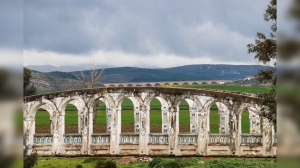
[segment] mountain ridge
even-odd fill
[[[102,74],[100,82],[103,83],[117,83],[140,82],[152,82],[175,81],[181,81],[204,80],[234,80],[243,79],[248,76],[253,76],[257,74],[259,69],[267,69],[267,66],[249,65],[237,65],[217,64],[219,65],[211,64],[199,64],[195,65],[190,65],[168,68],[162,68],[156,69],[148,68],[128,67],[106,68]],[[70,81],[80,82],[77,77],[81,75],[81,72],[88,78],[90,77],[90,70],[81,71],[67,72],[56,71],[48,72],[40,72],[32,69],[32,80],[37,88],[38,92],[41,93],[57,91],[62,90],[69,90],[71,85],[70,86]],[[102,71],[98,68],[98,72]]]

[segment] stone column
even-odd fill
[[[169,151],[171,155],[175,154],[176,156],[177,152],[178,136],[178,129],[179,125],[178,116],[177,108],[175,107],[171,107],[169,111],[170,111],[169,120],[169,138]]]
[[[53,135],[52,142],[52,154],[56,155],[59,154],[64,154],[63,144],[64,144],[64,125],[64,115],[62,115],[59,111],[55,111],[53,114],[52,119],[52,124],[50,125],[54,126],[52,128]]]
[[[95,125],[93,125],[94,109],[95,108],[91,107],[89,109],[89,113],[88,118],[89,116],[88,123],[88,129],[86,130],[88,130],[87,134],[88,132],[87,137],[87,154],[91,154],[91,150],[90,148],[92,144],[93,127]]]
[[[226,105],[222,103],[218,102],[216,102],[217,107],[218,106],[219,122],[219,133],[222,134],[229,134],[229,113],[230,113]]]
[[[148,106],[142,105],[140,108],[140,126],[139,143],[139,155],[144,155],[148,154],[148,150],[147,143],[148,145],[149,128],[149,118],[150,106]]]
[[[82,138],[82,141],[81,154],[88,154],[88,142],[90,138],[89,139],[90,133],[90,129],[89,131],[90,126],[90,122],[91,124],[93,123],[89,121],[93,119],[93,115],[92,117],[89,116],[94,114],[89,113],[89,109],[90,110],[93,108],[84,107],[83,109],[83,113],[80,117],[80,124],[81,122],[80,129],[81,127],[79,134],[81,134]]]
[[[34,136],[35,133],[34,128],[35,122],[33,118],[34,118],[33,116],[29,116],[29,114],[27,114],[26,118],[23,119],[25,119],[23,125],[24,123],[24,135],[25,147],[27,151],[26,152],[27,155],[30,155],[32,152],[32,148]]]
[[[121,109],[116,109],[118,108],[114,106],[110,108],[112,109],[111,110],[109,115],[111,116],[111,126],[110,143],[110,153],[111,155],[115,155],[119,154],[119,150],[118,145],[119,147],[119,142],[121,130]]]
[[[168,106],[163,106],[161,107],[162,115],[162,133],[166,133],[167,135],[169,128],[169,119],[168,121],[169,117],[169,108],[166,107]]]
[[[198,151],[200,155],[207,155],[207,142],[209,137],[208,132],[208,110],[210,109],[204,108],[198,114]]]
[[[134,133],[139,134],[141,130],[141,122],[140,124],[141,118],[141,114],[142,110],[141,112],[141,107],[137,106],[134,106]]]
[[[241,116],[237,114],[237,110],[239,105],[237,102],[232,102],[230,99],[230,105],[229,103],[228,107],[230,114],[229,118],[230,120],[230,148],[233,156],[234,155],[239,155],[240,136],[240,131],[239,127],[241,126],[240,121],[241,119],[238,117]]]
[[[197,134],[198,132],[198,115],[197,115],[198,113],[196,109],[196,107],[190,107],[189,111],[190,109],[190,133],[193,134]]]
[[[274,132],[273,123],[266,118],[263,118],[263,156],[270,156],[274,155],[272,153],[273,142],[272,142],[274,134]]]
[[[260,117],[255,110],[256,109],[248,108],[249,113],[250,127],[250,133],[253,134],[259,134],[261,133],[260,122]]]

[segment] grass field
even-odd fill
[[[121,132],[134,132],[134,121],[133,104],[130,99],[125,99],[122,104],[121,123]],[[161,112],[161,103],[156,98],[151,101],[150,106],[150,133],[157,133],[161,132],[162,117]],[[75,106],[70,104],[66,106],[65,123],[66,125],[65,130],[66,133],[78,133],[78,119],[77,110]],[[185,133],[190,132],[190,129],[189,122],[190,124],[189,107],[187,103],[184,99],[180,104],[179,109],[179,133]],[[50,133],[50,118],[49,113],[42,109],[40,109],[36,115],[36,133]],[[97,111],[98,114],[94,128],[94,133],[106,133],[106,123],[105,106],[103,102],[100,102],[99,107],[100,107]],[[210,113],[210,133],[219,133],[219,119],[217,106],[215,104],[211,106]],[[242,133],[249,133],[249,114],[247,110],[245,110],[242,115]]]
[[[226,157],[228,158],[208,157],[182,157],[178,158],[172,157],[163,157],[161,162],[170,162],[174,161],[181,164],[183,166],[189,168],[194,168],[209,167],[207,168],[227,167],[231,168],[236,167],[251,167],[256,168],[260,167],[275,168],[277,164],[276,158],[234,158]],[[71,158],[65,157],[38,157],[38,164],[33,167],[36,168],[74,168],[78,165],[80,165],[84,168],[89,168],[94,167],[98,160],[104,160],[106,159],[115,162],[121,158],[117,157],[104,158],[96,157],[98,158],[88,157],[90,158],[82,157],[75,157]],[[149,162],[131,162],[129,163],[118,163],[117,166],[119,168],[149,168]],[[203,164],[199,164],[200,161]]]
[[[271,88],[267,86],[238,86],[220,85],[179,85],[175,87],[193,88],[199,88],[210,89],[223,90],[234,91],[239,92],[252,93],[256,94],[269,91]],[[172,87],[174,87],[173,85]]]

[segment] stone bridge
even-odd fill
[[[259,157],[276,156],[277,146],[277,137],[274,131],[274,127],[269,120],[260,116],[260,111],[261,107],[258,105],[259,99],[253,94],[216,90],[199,89],[152,87],[110,87],[89,89],[73,90],[24,97],[24,147],[28,148],[27,153],[37,152],[40,155],[129,155],[173,155],[177,156],[190,155],[213,156],[254,156]],[[134,103],[134,132],[130,133],[121,133],[121,122],[122,102],[125,98],[129,98]],[[103,101],[106,106],[106,110],[107,132],[102,134],[93,134],[93,106],[100,101]],[[150,103],[153,98],[157,98],[161,104],[162,125],[161,133],[150,133],[150,123],[149,121]],[[78,134],[65,134],[65,109],[68,104],[72,104],[78,109]],[[38,109],[44,109],[48,111],[50,115],[51,125],[51,134],[35,134],[35,116]],[[190,132],[186,134],[179,134],[179,104],[182,100],[186,100],[189,104],[190,118]],[[213,103],[217,104],[219,117],[219,134],[214,134],[210,133],[210,108]],[[245,109],[249,109],[250,129],[250,134],[241,134],[241,114]]]
[[[169,81],[151,82],[132,82],[114,83],[104,83],[102,84],[106,87],[134,87],[138,86],[143,87],[160,86],[168,85],[172,86],[181,85],[193,85],[210,84],[222,84],[234,81],[235,80],[195,80],[191,81]]]

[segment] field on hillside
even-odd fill
[[[121,121],[121,132],[134,132],[134,119],[133,104],[130,99],[125,99],[122,104]],[[160,133],[162,129],[162,122],[161,105],[158,99],[154,98],[150,104],[150,133]],[[66,126],[65,129],[65,133],[78,133],[78,116],[76,107],[70,104],[66,106],[65,122]],[[180,103],[179,110],[179,133],[186,133],[190,132],[190,125],[189,107],[186,101],[184,100]],[[36,114],[36,133],[50,133],[50,118],[49,113],[42,109],[40,109]],[[105,110],[106,108],[103,102],[100,101],[99,106],[100,107],[97,111],[98,115],[94,127],[94,133],[106,133],[106,117]],[[218,109],[215,104],[211,106],[210,113],[210,133],[219,133],[218,127],[219,123]],[[249,125],[250,127],[249,118],[249,114],[246,109],[242,114],[242,133],[249,133]]]
[[[253,93],[256,94],[269,91],[271,88],[267,86],[239,86],[221,85],[179,85],[175,87],[193,88],[213,89],[220,90],[236,91],[237,92]],[[172,87],[174,87],[173,85]]]

